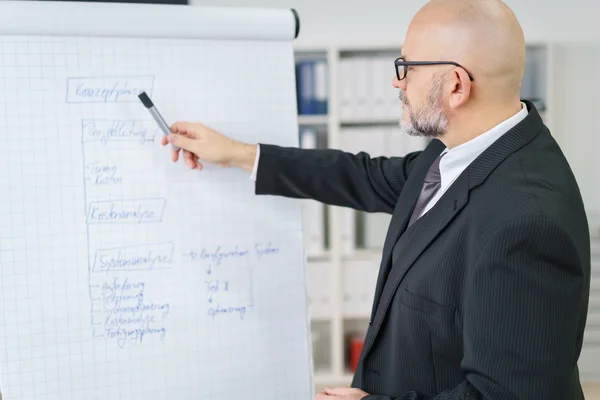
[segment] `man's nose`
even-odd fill
[[[400,80],[399,81],[395,75],[392,80],[392,86],[398,89],[406,90],[406,79]]]

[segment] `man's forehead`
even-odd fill
[[[404,43],[401,47],[401,49],[399,57],[400,57],[405,61],[410,61],[411,54],[410,50],[411,49],[406,47],[406,43]]]
[[[418,52],[414,50],[412,45],[408,39],[402,44],[400,50],[400,57],[401,57],[406,61],[414,61],[419,55],[417,54]]]
[[[411,39],[406,41],[401,45],[400,52],[400,56],[406,61],[423,61],[421,60],[437,56],[435,49],[430,42],[426,42],[422,44]]]
[[[405,61],[413,61],[417,60],[420,55],[418,53],[420,52],[414,50],[410,47],[404,44],[401,46],[400,57]]]

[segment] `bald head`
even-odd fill
[[[408,30],[403,53],[410,58],[429,60],[455,61],[462,65],[474,78],[477,83],[476,96],[480,97],[497,96],[513,98],[518,95],[525,65],[525,44],[523,32],[515,15],[504,3],[498,0],[430,0],[414,17]]]

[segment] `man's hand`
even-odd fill
[[[339,387],[341,388],[327,389],[315,395],[315,400],[359,400],[369,395],[369,394],[359,389],[353,388],[343,387]]]
[[[162,138],[161,143],[163,145],[172,144],[182,150],[171,149],[171,157],[174,162],[179,159],[179,151],[183,151],[183,159],[190,168],[195,169],[203,169],[202,160],[222,166],[231,166],[241,168],[251,173],[254,165],[256,154],[256,146],[247,144],[231,139],[216,131],[199,123],[177,122],[171,126],[172,134]]]

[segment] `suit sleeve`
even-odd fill
[[[502,228],[482,247],[478,262],[469,270],[463,296],[463,308],[464,355],[461,366],[466,379],[456,387],[433,396],[426,396],[416,391],[403,394],[395,400],[527,399],[564,400],[572,397],[575,366],[578,354],[577,344],[581,337],[580,305],[585,303],[586,284],[584,268],[571,238],[560,226],[541,216],[523,218]],[[363,400],[391,400],[391,397],[372,395]]]
[[[372,158],[364,152],[355,155],[335,149],[302,149],[272,145],[260,144],[260,157],[258,163],[255,194],[276,195],[293,198],[304,198],[313,199],[327,204],[348,207],[363,211],[392,213],[415,159],[421,152],[410,153],[404,157],[382,157]]]

